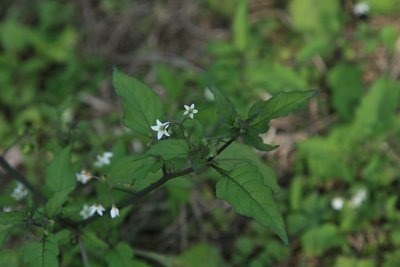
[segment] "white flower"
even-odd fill
[[[83,170],[79,173],[76,173],[76,177],[77,181],[83,183],[81,184],[86,184],[92,177],[91,173],[85,170]]]
[[[93,215],[92,213],[91,215],[91,208],[87,205],[85,204],[82,209],[79,213],[80,215],[83,219],[87,219]]]
[[[113,153],[111,152],[105,152],[101,155],[97,155],[97,159],[95,163],[93,164],[97,167],[101,167],[105,165],[109,165],[110,163],[110,159],[113,155]]]
[[[354,208],[358,208],[365,200],[367,196],[367,190],[365,188],[361,188],[353,195],[350,201],[350,207]]]
[[[198,110],[195,109],[195,105],[193,104],[190,106],[184,105],[184,107],[186,111],[184,113],[185,117],[187,115],[189,115],[190,118],[193,119],[193,115],[199,112],[198,111]]]
[[[12,197],[18,201],[23,199],[24,198],[28,195],[28,191],[22,183],[18,183],[16,187],[13,191],[11,195]]]
[[[119,209],[113,204],[111,209],[110,212],[111,218],[114,218],[119,216]]]
[[[156,124],[157,122],[157,125],[151,126],[151,129],[158,132],[157,135],[158,140],[162,138],[163,135],[170,136],[170,135],[167,130],[167,129],[169,126],[169,122],[161,123],[157,118]]]
[[[353,7],[353,14],[357,16],[361,16],[366,15],[369,13],[370,9],[369,4],[365,2],[358,2],[360,3],[356,3]]]
[[[341,210],[343,208],[344,204],[344,199],[340,197],[336,197],[331,200],[331,205],[334,210]]]
[[[102,216],[104,211],[105,211],[105,208],[100,204],[97,203],[93,204],[90,208],[90,214],[91,216],[95,214],[97,211],[98,215]]]
[[[4,206],[3,208],[3,212],[11,212],[13,210],[11,206]]]

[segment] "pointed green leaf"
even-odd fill
[[[36,267],[55,267],[59,266],[58,263],[57,257],[59,253],[58,247],[57,240],[52,234],[48,236],[44,236],[42,242],[34,242],[27,245],[24,249],[24,258],[25,266]]]
[[[257,167],[248,163],[239,163],[231,171],[226,172],[221,169],[217,171],[223,176],[218,182],[216,186],[217,197],[226,201],[239,213],[253,218],[266,227],[271,227],[274,232],[278,235],[285,244],[288,244],[288,240],[284,222],[281,214],[272,196],[272,193],[270,189],[264,185],[263,178]]]
[[[224,125],[222,126],[228,126],[230,129],[235,123],[236,119],[238,116],[237,112],[232,102],[219,90],[215,88],[210,88],[210,89],[213,94],[215,98],[215,102],[217,107],[217,113],[219,121]]]
[[[149,155],[155,156],[159,156],[163,159],[165,160],[182,159],[188,159],[189,157],[189,147],[186,141],[181,139],[170,139],[168,140],[164,140],[160,141],[152,146],[151,147],[148,152]]]
[[[8,224],[12,225],[22,223],[25,221],[25,216],[23,212],[17,211],[12,211],[10,212],[0,212],[0,225],[8,225]]]
[[[68,198],[68,196],[71,191],[68,187],[67,189],[56,192],[48,201],[46,204],[46,211],[48,216],[52,217],[60,213],[63,205],[67,200]]]
[[[108,266],[112,266],[129,267],[133,266],[133,253],[132,249],[128,244],[124,243],[121,242],[106,255],[106,260],[108,264]]]
[[[117,69],[115,67],[113,74],[112,83],[117,94],[123,98],[124,116],[124,124],[134,132],[134,133],[145,136],[149,136],[152,131],[150,127],[156,124],[156,119],[163,120],[164,106],[159,96],[150,88],[138,80],[132,77],[126,75]]]
[[[280,93],[274,96],[266,101],[259,101],[254,104],[248,112],[248,116],[251,121],[251,127],[255,129],[258,133],[262,133],[267,131],[269,127],[268,124],[270,120],[278,117],[282,117],[287,115],[291,112],[297,109],[313,96],[315,96],[318,91],[314,90],[310,90],[308,91],[300,91]]]
[[[74,189],[76,182],[75,175],[72,169],[71,162],[70,164],[71,147],[68,146],[59,152],[55,157],[46,170],[46,178],[45,182],[47,187],[53,192],[57,192],[61,191],[66,190],[70,192]]]
[[[259,150],[264,151],[270,151],[274,150],[278,147],[277,145],[273,145],[265,144],[262,139],[259,135],[254,129],[250,128],[248,129],[247,129],[245,134],[243,136],[242,134],[243,142]]]
[[[156,163],[155,159],[151,157],[136,157],[128,156],[113,160],[115,161],[110,165],[110,171],[107,179],[113,184],[130,183],[134,183],[136,180],[145,178],[152,168]]]
[[[239,0],[239,2],[237,6],[236,12],[233,23],[233,28],[234,44],[237,49],[242,52],[245,50],[247,41],[248,26],[247,9],[247,0]]]

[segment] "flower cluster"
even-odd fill
[[[83,219],[87,219],[92,216],[96,213],[100,216],[103,216],[105,209],[101,204],[97,203],[96,203],[91,206],[86,205],[85,204],[80,212],[80,214]],[[119,216],[119,209],[115,206],[117,205],[113,204],[111,210],[110,209],[110,214],[111,218],[115,218]]]
[[[11,195],[12,197],[18,201],[22,200],[24,198],[28,195],[28,191],[22,183],[18,183],[16,187],[13,191]]]
[[[97,167],[101,167],[105,165],[109,165],[110,164],[110,160],[113,155],[113,153],[111,152],[105,152],[101,155],[97,155],[97,159],[95,163],[93,164]]]
[[[160,140],[164,135],[169,137],[170,136],[170,132],[168,130],[169,125],[170,127],[170,122],[161,122],[158,118],[156,121],[156,125],[151,126],[151,129],[157,132],[157,139]],[[194,114],[198,113],[198,110],[196,109],[194,104],[193,104],[189,106],[188,105],[184,105],[185,110],[183,114],[184,116],[188,116],[192,119],[194,118]]]
[[[92,178],[92,174],[89,172],[85,170],[82,170],[80,173],[76,173],[76,177],[77,181],[83,184],[85,184]]]
[[[351,198],[349,201],[349,207],[353,208],[357,208],[361,206],[362,203],[366,200],[367,196],[367,190],[364,188],[360,188]],[[346,200],[341,197],[334,197],[331,201],[331,205],[334,210],[342,210],[346,202]]]

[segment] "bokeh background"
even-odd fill
[[[241,111],[258,99],[264,99],[283,91],[318,89],[320,93],[302,110],[284,118],[273,120],[269,131],[263,138],[265,142],[281,145],[275,152],[257,153],[265,171],[275,178],[282,189],[275,195],[286,221],[290,242],[287,247],[268,229],[249,219],[239,216],[224,203],[215,199],[214,186],[216,178],[210,172],[199,176],[194,180],[176,180],[147,197],[125,212],[120,220],[108,228],[97,222],[85,241],[92,266],[113,266],[102,255],[121,239],[130,245],[136,256],[152,266],[248,266],[252,267],[275,266],[400,267],[400,173],[400,118],[400,2],[396,0],[371,0],[360,3],[349,0],[181,0],[160,1],[152,0],[75,0],[71,1],[51,0],[2,0],[0,10],[0,152],[7,150],[6,159],[39,186],[50,157],[48,151],[73,140],[76,170],[93,162],[97,154],[110,150],[117,154],[139,152],[145,148],[145,144],[121,125],[122,106],[111,85],[111,74],[113,65],[146,82],[163,98],[171,112],[182,109],[183,104],[195,103],[199,111],[198,116],[205,125],[212,125],[216,120],[212,97],[206,86],[216,86],[228,95]],[[21,230],[17,230],[3,242],[0,266],[18,266],[18,256],[27,237],[21,238]],[[15,182],[1,171],[0,206],[17,209],[25,206],[11,197]],[[90,187],[79,190],[69,202],[71,214],[78,214],[80,208],[93,195]],[[62,250],[64,239],[60,236],[61,266],[81,266],[78,249]],[[248,148],[238,147],[240,153],[252,153]]]

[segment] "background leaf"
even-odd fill
[[[59,152],[54,158],[46,170],[46,179],[45,181],[46,185],[52,192],[56,193],[60,191],[66,190],[72,191],[76,183],[75,175],[72,168],[70,161],[71,151],[71,147],[68,146]]]

